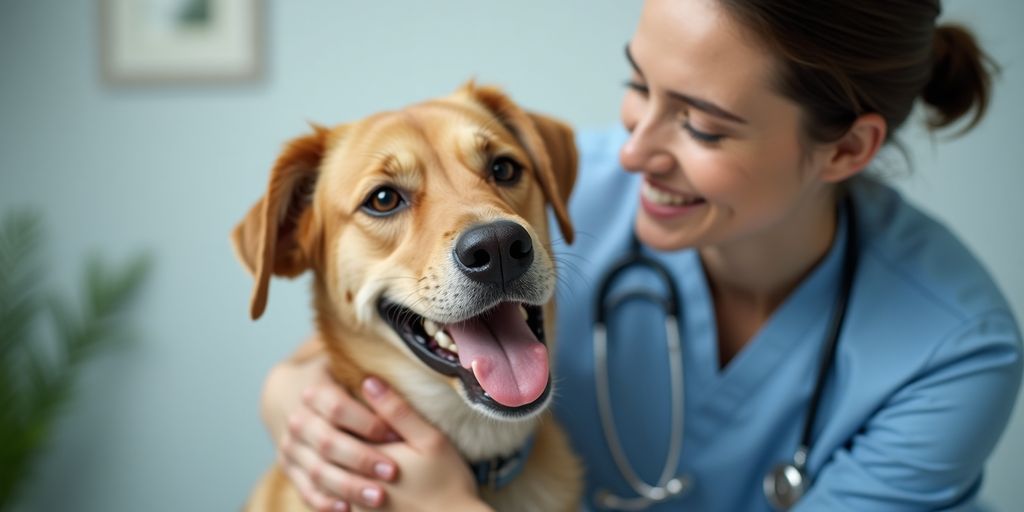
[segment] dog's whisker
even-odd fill
[[[553,260],[557,268],[563,266],[572,266],[576,268],[583,264],[587,264],[591,263],[589,259],[583,256],[577,255],[561,254],[554,256]]]
[[[560,293],[564,296],[568,296],[570,298],[575,299],[579,298],[578,291],[575,287],[569,286],[570,282],[569,283],[568,278],[561,276],[557,278],[560,286],[559,289]]]
[[[573,258],[578,259],[584,262],[589,263],[590,259],[585,256],[581,254],[574,253],[568,252],[555,252],[552,257],[556,260]]]
[[[578,279],[585,283],[590,283],[590,278],[583,271],[580,266],[573,262],[565,260],[556,260],[556,264],[558,267],[560,272],[555,273],[562,277],[566,277],[559,274],[570,272],[575,275]]]
[[[589,278],[578,265],[573,262],[556,257],[555,261],[558,272],[553,272],[556,282],[556,286],[560,293],[567,293],[569,297],[576,298],[577,288],[572,284],[578,284],[579,280],[585,283],[591,282]],[[577,283],[573,283],[569,279],[568,272],[576,275]]]
[[[590,263],[589,259],[583,256],[579,255],[559,254],[552,258],[556,266],[563,265],[569,265],[576,266],[582,263]]]
[[[424,297],[420,297],[409,305],[408,308],[410,316],[417,314],[412,311],[417,307],[424,301]],[[412,318],[409,319],[412,320]]]
[[[594,241],[599,238],[597,234],[592,233],[588,231],[575,231],[575,235],[577,239],[581,239],[585,238]]]
[[[567,246],[569,245],[566,241],[564,237],[560,237],[556,238],[552,238],[550,242],[552,246]]]
[[[427,301],[429,297],[423,293],[425,288],[421,286],[414,289],[409,292],[399,301],[403,308],[402,314],[399,318],[402,323],[409,323],[416,320],[416,316],[421,316],[415,312],[421,304]],[[416,296],[416,299],[409,303],[409,298]]]
[[[555,277],[558,279],[563,280],[567,280],[569,276],[565,274],[572,274],[580,281],[584,283],[589,284],[588,277],[582,273],[579,269],[573,268],[565,268],[562,273]],[[565,281],[559,281],[564,286],[570,284],[569,282]]]
[[[423,278],[417,278],[413,276],[388,276],[386,277],[378,277],[374,279],[377,281],[383,281],[404,280],[402,279],[408,280],[412,280],[421,281]]]

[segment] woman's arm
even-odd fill
[[[795,507],[795,511],[832,511],[959,510],[959,506],[972,501],[977,493],[984,464],[1007,424],[1021,381],[1022,362],[1021,343],[1013,320],[1008,314],[996,313],[975,322],[940,346],[921,375],[895,392],[843,449],[835,453],[819,472],[808,493]]]
[[[375,444],[397,437],[383,421],[352,397],[329,376],[321,340],[314,337],[308,340],[288,359],[274,366],[265,379],[261,399],[261,416],[278,453],[279,462],[308,505],[315,510],[346,510],[348,505],[336,506],[339,501],[357,502],[365,506],[378,506],[384,499],[383,489],[377,480],[389,481],[398,473],[394,462],[376,450]]]
[[[304,342],[290,358],[274,366],[265,379],[260,401],[262,418],[272,440],[277,444],[284,434],[289,412],[297,409],[301,403],[302,392],[310,388],[324,376],[323,366],[325,361],[320,340],[314,336]]]

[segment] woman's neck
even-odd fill
[[[715,306],[719,334],[720,362],[722,368],[754,336],[771,315],[828,252],[836,232],[836,201],[833,193],[821,193],[802,204],[774,226],[756,236],[720,245],[705,247],[699,250]]]

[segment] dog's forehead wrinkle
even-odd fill
[[[495,111],[475,101],[466,102],[464,101],[449,101],[445,103],[448,108],[452,108],[459,112],[472,124],[478,124],[484,129],[499,134],[503,134],[515,139],[516,135],[513,129],[506,121],[508,115],[507,108],[501,106]]]
[[[414,150],[415,146],[411,146],[403,141],[391,141],[388,143],[364,149],[363,158],[366,163],[364,169],[368,172],[378,172],[392,175],[406,173],[418,172],[423,166],[420,156],[420,151]]]
[[[429,160],[421,163],[425,168],[435,167],[440,168],[442,159],[438,149],[440,149],[435,138],[437,135],[437,123],[432,123],[425,119],[428,115],[420,112],[416,107],[406,109],[401,112],[402,118],[409,130],[413,132],[415,136],[421,144],[420,151],[417,152],[420,158],[429,157]],[[442,122],[441,126],[446,125]]]
[[[442,127],[451,127],[456,130],[456,136],[466,137],[475,143],[500,143],[521,145],[515,132],[502,120],[489,110],[474,102],[467,102],[448,100],[442,100],[420,105],[420,109],[424,110],[424,116],[431,115],[449,117],[448,122],[440,123]],[[436,130],[428,133],[446,136],[445,130]]]
[[[386,146],[378,148],[367,148],[364,158],[370,163],[369,168],[377,168],[383,171],[392,171],[407,166],[408,159],[402,159],[397,153],[403,149],[399,148]]]
[[[477,127],[472,133],[477,145],[477,150],[480,152],[485,154],[493,149],[495,137],[493,133],[488,130],[484,127]]]
[[[413,153],[428,145],[424,130],[416,119],[403,110],[380,116],[374,116],[364,120],[347,131],[347,136],[341,140],[339,144],[331,149],[331,153],[344,155],[345,160],[382,157],[390,154]]]

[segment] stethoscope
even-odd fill
[[[675,281],[666,266],[642,253],[639,241],[633,232],[630,251],[606,273],[598,288],[593,341],[595,362],[595,385],[602,430],[612,458],[619,472],[637,496],[623,497],[604,489],[598,490],[594,498],[597,505],[603,509],[629,511],[642,510],[654,504],[682,496],[694,484],[688,474],[672,475],[678,466],[683,444],[684,418],[684,368],[677,317],[679,294]],[[608,384],[606,319],[608,310],[615,310],[620,304],[633,300],[643,300],[661,305],[665,314],[666,347],[670,373],[671,431],[667,455],[657,482],[653,485],[645,481],[635,472],[621,444],[614,420]],[[828,328],[814,389],[798,447],[791,460],[777,464],[763,477],[762,488],[767,501],[777,510],[788,510],[804,495],[810,484],[806,471],[807,457],[810,451],[812,432],[825,383],[831,368],[845,315],[856,268],[859,247],[855,229],[852,202],[846,198],[846,240],[840,289]],[[625,270],[645,268],[657,275],[667,291],[667,296],[661,296],[649,290],[631,290],[609,298],[612,284]]]

